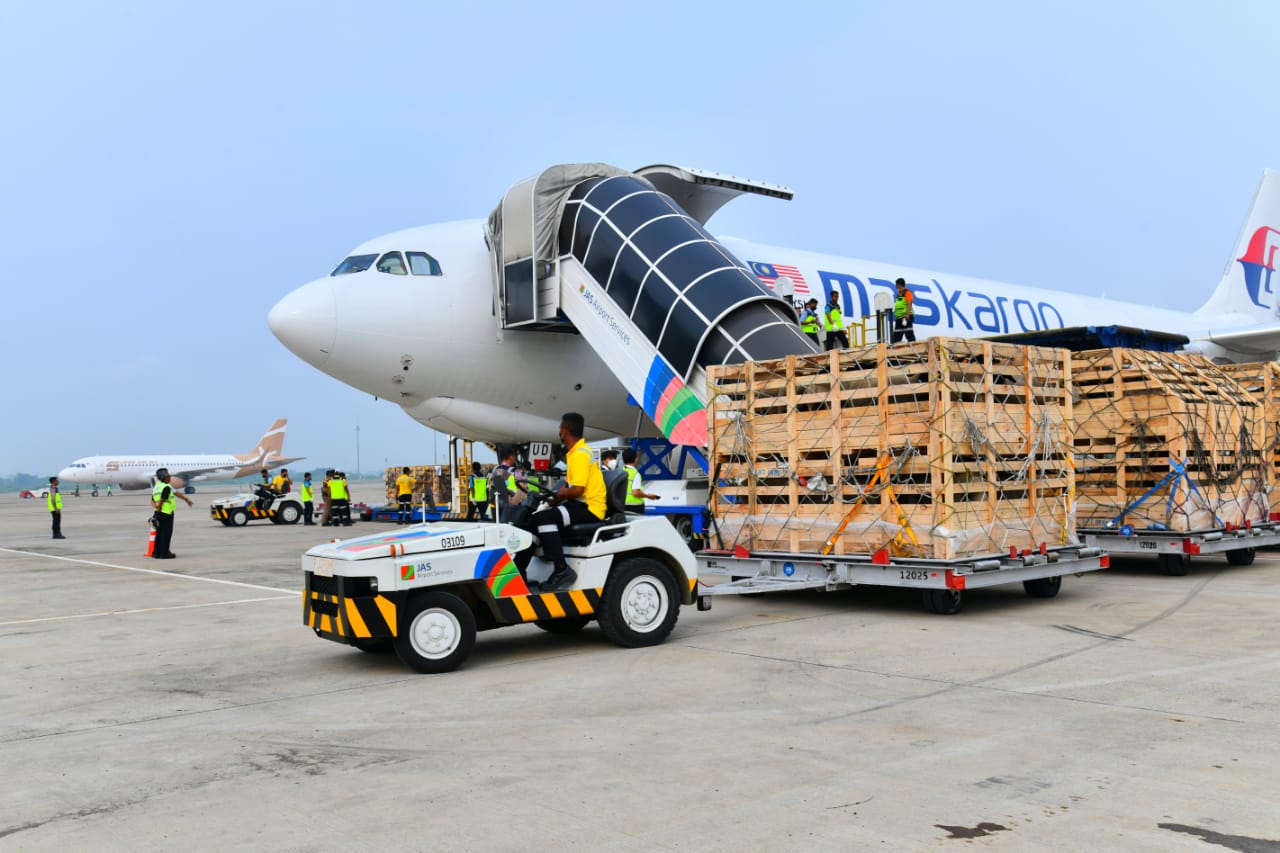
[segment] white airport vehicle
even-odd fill
[[[403,663],[424,674],[454,670],[468,658],[478,631],[531,622],[551,633],[573,633],[595,620],[608,638],[624,648],[661,644],[675,626],[681,604],[710,608],[709,600],[697,600],[697,562],[676,531],[666,520],[618,513],[620,490],[611,490],[610,515],[602,522],[575,525],[565,530],[563,554],[578,578],[571,588],[544,592],[531,587],[533,579],[547,576],[552,568],[535,555],[527,567],[529,584],[517,569],[513,556],[532,542],[531,533],[510,524],[437,522],[315,546],[304,554],[304,623],[320,637],[373,652],[393,646]]]
[[[243,454],[162,454],[134,455],[99,455],[78,459],[59,472],[58,477],[63,484],[83,484],[92,485],[114,483],[126,490],[150,489],[153,484],[156,470],[164,467],[170,471],[172,486],[192,492],[191,483],[198,481],[230,480],[248,476],[257,476],[262,469],[274,469],[298,461],[304,457],[282,457],[282,451],[287,419],[277,419],[253,449]]]
[[[250,520],[267,519],[273,523],[290,525],[298,523],[303,514],[303,504],[292,495],[288,494],[259,499],[255,494],[241,493],[235,495],[213,501],[210,506],[211,517],[225,526],[245,526]]]
[[[1244,361],[1274,358],[1280,343],[1274,263],[1280,243],[1280,173],[1266,170],[1224,274],[1202,309],[1184,312],[711,236],[703,225],[722,204],[744,192],[790,199],[786,188],[693,169],[657,165],[631,172],[600,164],[554,167],[511,188],[490,218],[414,228],[378,237],[359,246],[327,276],[286,294],[269,313],[273,333],[300,358],[349,385],[397,404],[420,423],[447,434],[509,444],[555,434],[560,413],[577,410],[585,416],[589,442],[614,436],[660,435],[693,447],[706,438],[699,406],[706,401],[703,368],[709,364],[811,351],[812,342],[797,333],[792,305],[779,292],[798,298],[837,291],[846,317],[866,315],[899,275],[914,292],[917,335],[987,336],[1077,326],[1134,325],[1192,337],[1191,347],[1217,359]],[[652,422],[637,425],[637,404]]]

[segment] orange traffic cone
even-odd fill
[[[143,557],[153,557],[156,538],[156,529],[152,527],[149,531],[149,538],[147,547]]]

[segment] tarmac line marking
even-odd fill
[[[90,560],[52,555],[7,548],[0,548],[0,552],[50,559],[129,571],[182,579],[234,586],[292,595],[300,594],[301,590],[294,590],[276,588],[242,582],[175,573],[166,571],[113,564]]]
[[[44,617],[6,622],[0,622],[0,628],[38,623],[91,618],[106,616],[125,615],[175,610],[272,601],[282,601],[291,599],[295,596],[289,595],[216,602],[158,607],[106,611],[91,613]]]

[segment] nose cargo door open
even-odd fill
[[[663,435],[674,443],[701,447],[707,444],[705,367],[712,364],[736,363],[815,351],[812,342],[800,332],[792,306],[765,287],[747,267],[704,229],[703,221],[729,199],[746,191],[789,198],[787,190],[664,165],[633,173],[602,164],[557,166],[512,187],[489,219],[489,243],[494,265],[496,309],[504,329],[576,331],[589,343]],[[672,198],[677,195],[699,214],[696,219]]]

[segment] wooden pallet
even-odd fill
[[[1217,527],[1219,520],[1235,524],[1266,519],[1270,514],[1258,497],[1266,488],[1265,477],[1261,476],[1265,425],[1260,402],[1226,372],[1199,354],[1174,354],[1115,348],[1074,353],[1072,368],[1075,423],[1073,433],[1077,479],[1077,517],[1081,526],[1095,526],[1113,520],[1123,508],[1155,486],[1173,469],[1171,459],[1182,465],[1201,493],[1196,498],[1182,482],[1171,506],[1167,486],[1133,511],[1125,520],[1141,528],[1157,522],[1177,531]]]
[[[428,502],[432,505],[448,504],[451,499],[451,479],[448,465],[441,465],[437,474],[437,466],[410,466],[410,474],[415,480],[413,499],[415,505],[423,503],[424,496],[428,498]],[[398,499],[396,480],[400,475],[404,466],[386,468],[384,473],[385,495],[388,503],[396,503]]]
[[[717,481],[715,510],[723,526],[754,548],[823,545],[848,516],[833,553],[872,554],[894,540],[924,556],[948,559],[1075,540],[1068,516],[1073,477],[1068,427],[1070,421],[1069,358],[1065,351],[956,339],[934,338],[916,343],[877,346],[711,368],[709,375],[712,419],[710,457]],[[882,488],[891,483],[894,500]],[[917,541],[903,535],[908,526]]]
[[[1280,362],[1268,361],[1220,365],[1222,370],[1259,401],[1263,408],[1263,436],[1261,444],[1268,485],[1270,489],[1270,513],[1280,513]]]

